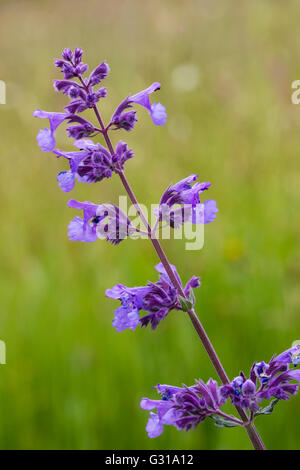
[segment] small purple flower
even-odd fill
[[[118,332],[122,331],[126,329],[134,329],[138,326],[139,322],[139,312],[142,307],[143,303],[143,298],[145,293],[148,289],[147,287],[143,287],[129,288],[121,284],[119,284],[110,289],[106,289],[106,296],[113,299],[119,299],[121,302],[121,307],[114,311],[115,317],[113,323],[113,327],[115,327]]]
[[[126,161],[134,156],[132,150],[128,148],[127,144],[121,141],[117,144],[115,154],[112,156],[108,150],[100,144],[94,144],[93,141],[86,139],[80,139],[74,142],[74,146],[81,150],[73,152],[64,152],[56,148],[53,153],[60,157],[64,157],[69,161],[70,167],[69,171],[60,172],[57,178],[60,186],[63,191],[70,191],[74,188],[75,182],[75,176],[80,182],[91,183],[98,182],[105,178],[110,178],[114,172],[122,170]]]
[[[151,116],[153,123],[157,125],[164,125],[166,122],[167,114],[164,106],[159,103],[153,103],[151,106],[149,95],[156,91],[160,89],[161,85],[157,81],[144,90],[134,95],[129,97],[129,101],[139,104],[144,107],[148,110]]]
[[[132,96],[128,96],[117,108],[114,113],[111,119],[110,125],[115,127],[115,129],[124,129],[128,131],[132,130],[137,120],[135,111],[131,109],[134,103],[139,104],[144,107],[148,110],[151,116],[153,123],[157,125],[164,125],[166,122],[167,114],[164,106],[159,103],[153,103],[151,106],[149,95],[156,91],[160,89],[160,83],[156,82],[151,85],[151,86],[144,90]]]
[[[234,405],[238,405],[245,409],[249,409],[254,412],[259,411],[259,404],[265,399],[269,399],[273,398],[286,400],[297,393],[299,385],[290,382],[296,381],[300,382],[300,371],[288,369],[291,363],[295,366],[299,363],[298,358],[300,350],[300,346],[295,346],[272,358],[268,364],[263,361],[254,363],[251,369],[249,379],[242,373],[229,384],[221,387],[221,393],[226,398],[230,397]]]
[[[117,145],[115,150],[115,154],[112,157],[115,169],[122,170],[124,169],[124,165],[127,160],[133,158],[134,156],[132,149],[129,149],[126,143],[121,141],[119,141]]]
[[[52,151],[55,147],[55,131],[62,122],[69,117],[69,114],[65,113],[48,112],[40,110],[36,110],[32,115],[36,117],[45,119],[45,118],[49,119],[50,129],[47,128],[40,130],[37,136],[38,145],[40,146],[42,151],[48,152]]]
[[[208,200],[201,204],[200,202],[199,195],[210,187],[211,183],[195,183],[198,177],[197,175],[193,174],[188,177],[180,181],[176,184],[168,187],[162,196],[158,212],[159,220],[166,222],[173,228],[177,228],[187,221],[194,223],[209,223],[215,219],[218,211],[216,203],[214,200]]]
[[[151,411],[146,430],[150,438],[158,437],[163,431],[163,425],[173,425],[179,430],[186,430],[195,429],[200,422],[204,421],[207,416],[215,415],[226,400],[220,393],[220,389],[214,380],[210,379],[206,384],[199,379],[194,386],[181,388],[177,387],[172,387],[165,385],[156,387],[161,395],[161,400],[151,400],[147,398],[142,399],[140,405],[142,409],[149,410],[157,409],[157,414]]]
[[[139,231],[131,222],[130,220],[123,211],[113,204],[102,204],[98,205],[88,202],[82,203],[73,199],[68,201],[68,206],[76,209],[83,210],[83,219],[77,217],[70,222],[68,235],[72,241],[92,242],[97,240],[98,238],[107,240],[114,245],[118,245],[123,240],[129,236],[132,236]]]
[[[88,201],[82,203],[76,200],[72,199],[68,201],[68,207],[76,209],[83,210],[83,219],[77,216],[69,223],[68,230],[68,235],[71,241],[93,242],[97,240],[98,236],[96,231],[98,223],[102,220],[97,214],[98,206]],[[106,216],[103,214],[102,218]]]
[[[127,97],[117,108],[111,118],[110,125],[115,127],[113,129],[123,129],[129,132],[134,128],[135,122],[137,122],[136,116],[136,112],[133,110],[127,111],[125,110],[133,107],[131,100],[130,102],[130,97]]]
[[[101,220],[98,224],[97,229],[97,233],[99,238],[105,239],[114,245],[118,245],[121,241],[128,237],[132,237],[139,233],[138,229],[132,224],[130,220],[127,216],[120,208],[115,205],[110,203],[111,204],[103,204],[99,205],[97,213]]]
[[[109,72],[109,67],[107,63],[106,62],[102,62],[99,66],[96,67],[90,75],[88,84],[93,86],[99,84],[102,80],[106,78]]]
[[[106,291],[107,297],[120,299],[123,307],[126,306],[126,310],[117,310],[117,317],[114,321],[114,325],[119,332],[128,327],[126,319],[130,311],[129,308],[131,305],[136,317],[136,312],[142,310],[148,314],[142,316],[135,324],[135,328],[139,322],[143,328],[150,324],[152,329],[156,329],[161,320],[165,318],[171,310],[182,310],[177,291],[174,287],[162,264],[161,263],[156,266],[156,270],[160,273],[160,277],[158,281],[154,283],[150,282],[144,287],[129,288],[120,284]],[[189,294],[191,289],[200,286],[199,278],[193,277],[187,284],[184,291]],[[173,271],[179,282],[181,282],[176,270],[175,266],[172,266]],[[128,306],[128,292],[131,292],[130,303]],[[126,321],[122,321],[124,317]]]
[[[69,79],[80,76],[85,73],[88,69],[87,65],[82,63],[81,59],[83,53],[82,49],[78,48],[75,49],[74,54],[69,48],[63,49],[62,56],[63,60],[59,59],[55,59],[55,66],[60,69],[63,74],[64,72],[64,78],[68,80]]]
[[[282,353],[276,357],[276,355],[270,362],[270,368],[272,364],[272,363],[291,364],[292,364],[296,367],[300,362],[300,347],[299,345],[295,345]]]

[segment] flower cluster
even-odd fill
[[[139,233],[139,229],[132,224],[130,220],[123,211],[113,204],[104,204],[96,205],[88,201],[84,202],[80,202],[71,198],[68,203],[69,207],[83,211],[83,218],[77,216],[69,223],[68,230],[68,235],[71,241],[92,242],[96,241],[98,238],[105,239],[111,243],[116,245],[129,236],[133,236]]]
[[[140,324],[142,328],[150,324],[152,329],[156,329],[161,320],[165,318],[171,310],[183,310],[178,293],[161,263],[156,266],[156,270],[160,273],[160,278],[156,283],[148,282],[147,286],[130,288],[119,283],[111,289],[106,290],[106,296],[110,298],[120,300],[122,305],[114,312],[115,316],[113,321],[113,325],[118,332],[128,329],[134,330]],[[200,281],[198,277],[193,276],[184,288],[185,295],[189,297],[192,289],[200,286]],[[172,267],[173,272],[181,286],[181,281],[174,265]],[[140,318],[140,310],[148,313]]]
[[[255,362],[252,366],[249,379],[242,373],[229,384],[220,386],[212,378],[205,384],[202,380],[196,381],[196,385],[191,386],[175,387],[161,384],[156,387],[161,396],[160,400],[142,399],[140,405],[143,410],[150,410],[150,417],[147,424],[146,429],[150,438],[158,437],[163,431],[163,425],[173,425],[179,430],[188,430],[193,429],[208,416],[213,418],[218,426],[228,426],[243,425],[243,422],[232,416],[224,414],[220,409],[227,399],[231,399],[232,403],[250,411],[250,422],[258,415],[271,413],[276,403],[281,400],[287,400],[298,392],[300,380],[300,370],[295,368],[300,362],[300,345],[295,345],[281,354],[272,358],[268,365],[264,362]],[[260,408],[261,402],[274,398],[273,402],[264,408]],[[290,368],[291,363],[294,367]],[[156,408],[157,413],[153,412]]]
[[[248,380],[243,373],[236,377],[231,383],[222,387],[221,393],[226,398],[230,397],[233,404],[238,405],[245,409],[249,409],[255,413],[259,408],[259,404],[262,400],[274,398],[281,400],[288,400],[291,396],[296,394],[298,390],[298,385],[289,383],[293,380],[300,381],[300,371],[297,369],[289,369],[289,365],[292,364],[296,367],[300,361],[300,347],[297,344],[278,356],[274,356],[268,364],[264,362],[255,362],[252,366]]]
[[[218,211],[217,205],[215,200],[208,200],[201,204],[199,197],[201,193],[208,189],[211,185],[211,183],[202,183],[196,182],[198,175],[193,174],[191,175],[172,186],[169,186],[163,194],[160,201],[158,213],[159,221],[161,222],[165,222],[173,228],[179,228],[184,222],[201,223],[210,223],[216,218],[216,214]]]
[[[90,137],[102,132],[105,129],[100,129],[85,119],[78,115],[89,108],[95,108],[97,103],[101,98],[105,98],[107,94],[107,89],[102,87],[97,90],[94,87],[98,85],[108,76],[109,68],[105,61],[93,70],[89,77],[83,77],[89,67],[81,62],[83,51],[77,47],[73,53],[70,49],[65,49],[62,54],[62,59],[57,59],[55,62],[56,67],[64,74],[64,80],[54,80],[54,86],[57,91],[69,96],[70,102],[65,108],[65,112],[60,113],[37,110],[32,114],[36,117],[49,119],[50,128],[40,130],[37,137],[38,143],[42,150],[50,152],[54,150],[56,145],[55,132],[59,125],[65,121],[77,124],[71,126],[67,129],[69,136],[77,140],[86,137]],[[147,109],[151,116],[153,122],[157,125],[161,125],[165,124],[167,115],[164,107],[159,103],[153,103],[151,106],[149,95],[156,91],[160,88],[160,84],[155,82],[148,88],[134,95],[128,97],[118,106],[111,119],[106,129],[112,128],[129,130],[133,129],[134,125],[137,120],[135,110],[131,109],[135,104],[139,104]]]

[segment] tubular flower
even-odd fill
[[[106,296],[111,298],[121,300],[122,307],[115,311],[115,318],[113,324],[118,332],[127,328],[134,329],[140,324],[143,328],[150,324],[153,331],[157,327],[161,320],[165,318],[171,310],[181,310],[183,309],[179,300],[178,293],[174,287],[162,264],[161,263],[156,266],[156,270],[160,273],[160,278],[156,283],[148,282],[147,286],[141,287],[129,288],[123,285],[119,284],[111,289],[106,290]],[[199,278],[193,277],[187,284],[184,292],[188,295],[192,289],[200,286]],[[175,266],[171,266],[175,275],[181,283],[178,275]],[[131,316],[134,312],[135,321],[134,328],[132,327]],[[142,310],[147,314],[139,318],[138,313]]]
[[[128,131],[132,130],[136,121],[136,115],[135,111],[131,109],[134,103],[138,104],[146,108],[150,114],[152,120],[154,124],[159,125],[165,125],[167,116],[165,107],[159,103],[154,103],[151,105],[149,96],[154,92],[160,89],[161,85],[157,82],[154,83],[144,90],[134,95],[128,97],[118,106],[111,119],[110,125],[113,125],[117,130],[122,128]]]
[[[188,221],[194,223],[210,223],[216,218],[216,214],[218,211],[215,200],[208,200],[203,203],[200,203],[199,195],[210,187],[212,183],[203,183],[195,182],[199,176],[193,174],[188,177],[180,181],[176,184],[168,187],[161,197],[158,213],[159,221],[167,222],[172,228],[179,228],[183,223]]]
[[[142,399],[140,405],[143,410],[151,410],[156,409],[157,413],[151,412],[146,428],[150,438],[158,437],[163,431],[163,425],[173,425],[179,430],[186,430],[195,429],[199,423],[203,421],[209,416],[218,414],[220,408],[225,401],[220,392],[220,389],[214,380],[211,379],[205,384],[202,380],[196,381],[196,385],[189,387],[184,386],[183,388],[173,387],[166,385],[158,385],[157,389],[161,396],[161,400],[151,400],[147,398]]]

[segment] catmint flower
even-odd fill
[[[71,241],[93,242],[98,239],[97,231],[96,233],[97,226],[102,219],[97,214],[98,206],[88,201],[82,203],[73,199],[68,201],[68,207],[83,210],[83,219],[77,216],[69,223],[68,230],[68,235]],[[104,218],[105,214],[101,217]]]
[[[129,288],[121,284],[119,284],[111,289],[106,290],[106,296],[110,298],[117,299],[121,301],[122,306],[114,312],[115,316],[113,324],[118,332],[128,328],[134,329],[140,324],[143,328],[150,324],[152,329],[156,329],[161,320],[165,318],[171,310],[183,310],[178,297],[178,292],[174,287],[161,262],[155,268],[160,274],[160,278],[156,283],[148,282],[147,286],[141,287]],[[193,277],[187,284],[184,292],[189,294],[191,289],[200,286],[199,278]],[[175,266],[172,266],[173,271],[179,282],[181,282]],[[138,315],[141,310],[147,313],[139,319]],[[133,328],[131,319],[134,314],[135,322]],[[130,297],[127,296],[130,291]]]
[[[159,220],[166,222],[173,228],[177,228],[185,222],[189,221],[193,223],[209,223],[215,219],[218,211],[216,201],[212,200],[208,200],[201,204],[200,202],[199,195],[210,187],[212,183],[203,183],[195,182],[199,176],[193,174],[188,177],[171,186],[169,186],[163,194],[160,201],[158,213]]]
[[[94,92],[90,86],[89,91],[85,90],[82,86],[77,83],[73,81],[67,80],[54,80],[54,88],[58,91],[70,97],[71,103],[64,108],[72,114],[78,111],[81,112],[88,108],[92,108],[101,98],[106,97],[107,93],[107,88],[103,87]]]
[[[116,147],[115,152],[116,153],[112,156],[112,160],[114,163],[116,169],[122,170],[124,169],[124,165],[127,160],[133,158],[134,156],[132,149],[129,149],[126,143],[121,141],[119,141]]]
[[[74,53],[72,53],[71,49],[67,48],[63,50],[62,55],[63,60],[59,59],[55,59],[55,66],[60,69],[63,74],[64,72],[64,78],[68,80],[69,79],[79,76],[83,74],[88,70],[88,66],[82,63],[81,60],[83,52],[82,49],[78,48],[75,49]]]
[[[135,156],[130,148],[129,150],[127,144],[121,141],[117,144],[115,154],[111,155],[109,151],[100,144],[96,144],[92,141],[87,139],[81,139],[74,142],[74,146],[80,149],[80,151],[70,152],[64,152],[56,148],[53,153],[60,157],[64,157],[69,161],[70,167],[69,171],[60,172],[57,178],[61,189],[66,192],[71,191],[74,187],[76,177],[80,182],[91,183],[98,182],[105,178],[110,178],[114,172],[117,172],[124,168],[125,161]]]
[[[295,366],[299,363],[298,358],[300,351],[300,346],[295,346],[277,356],[273,356],[268,364],[263,361],[254,363],[251,369],[249,379],[242,373],[229,384],[221,387],[222,396],[226,398],[230,397],[233,404],[241,406],[242,408],[249,409],[254,412],[259,410],[259,406],[262,400],[274,398],[281,400],[286,400],[297,393],[299,385],[291,382],[295,381],[300,382],[300,370],[292,370],[288,368],[291,363]]]
[[[53,82],[55,90],[73,98],[77,98],[82,92],[80,85],[79,86],[76,82],[69,80],[54,80],[54,82]]]
[[[55,139],[55,131],[61,123],[69,117],[69,114],[65,113],[48,112],[40,110],[35,110],[33,116],[44,119],[46,118],[49,119],[50,129],[46,128],[40,130],[37,136],[38,145],[40,146],[42,151],[48,152],[52,151],[55,147],[56,142]]]
[[[183,388],[175,387],[171,387],[167,385],[157,386],[158,391],[161,395],[161,400],[151,400],[147,398],[142,399],[140,405],[142,409],[149,410],[157,409],[157,414],[151,411],[146,430],[150,438],[158,437],[163,431],[163,425],[173,425],[179,430],[186,430],[195,429],[199,423],[203,421],[209,416],[217,414],[220,408],[226,400],[221,394],[217,382],[211,379],[205,384],[202,380],[196,381],[196,385],[189,387],[184,386]]]
[[[68,235],[71,241],[95,242],[99,238],[105,239],[114,245],[118,244],[127,237],[138,233],[138,229],[132,224],[130,220],[123,211],[113,204],[102,204],[98,205],[88,202],[82,203],[73,199],[68,201],[68,206],[76,209],[83,210],[83,219],[77,216],[76,218],[71,221],[68,227]]]
[[[109,67],[107,63],[106,62],[102,62],[98,67],[96,67],[90,75],[88,84],[93,86],[99,84],[102,80],[106,78],[109,72]]]
[[[272,365],[272,363],[291,364],[292,364],[296,367],[300,362],[300,347],[299,345],[295,345],[282,353],[276,357],[276,355],[270,362],[270,368]]]
[[[136,121],[137,122],[136,116],[136,112],[133,110],[127,111],[125,110],[133,107],[131,100],[130,102],[130,97],[127,97],[117,108],[114,113],[111,119],[110,125],[115,127],[113,129],[123,129],[127,131],[131,131],[134,127]]]
[[[135,103],[139,104],[144,107],[149,111],[151,117],[154,124],[159,125],[164,125],[166,122],[167,114],[164,106],[159,103],[153,103],[151,106],[149,95],[156,91],[160,89],[160,83],[156,82],[151,85],[151,86],[144,90],[132,96],[129,96],[118,106],[111,119],[110,125],[115,127],[115,129],[124,129],[128,131],[132,130],[136,121],[136,114],[134,110],[126,111],[128,109],[132,108]]]
[[[167,114],[164,106],[159,103],[153,103],[151,106],[150,102],[149,95],[156,91],[160,89],[161,85],[157,82],[155,82],[146,89],[130,97],[130,101],[141,105],[145,107],[149,112],[151,116],[153,123],[157,125],[164,125],[166,122]]]
[[[95,128],[90,122],[83,118],[74,114],[68,113],[64,113],[48,112],[40,110],[37,110],[32,114],[36,117],[44,119],[46,118],[49,119],[50,129],[45,128],[45,129],[39,131],[37,138],[38,144],[41,148],[42,151],[50,151],[54,150],[56,143],[55,132],[58,127],[62,122],[67,121],[70,123],[76,122],[80,124],[76,126],[71,126],[67,128],[68,133],[70,137],[77,139],[90,136],[95,132]]]
[[[82,112],[89,108],[93,108],[100,99],[106,96],[107,92],[106,88],[101,88],[96,91],[92,88],[106,78],[109,71],[108,65],[104,62],[94,69],[90,75],[89,79],[83,79],[82,76],[87,70],[87,66],[81,62],[81,59],[83,51],[77,47],[73,54],[70,49],[65,49],[62,54],[63,60],[56,60],[55,64],[65,75],[64,80],[54,80],[54,86],[56,90],[69,96],[72,102],[64,108],[69,112],[73,114],[77,112]],[[70,79],[72,78],[79,78],[80,84]]]
[[[119,208],[115,205],[110,203],[111,204],[103,204],[99,205],[97,213],[101,218],[97,226],[97,233],[99,238],[103,238],[105,239],[114,245],[118,245],[121,241],[128,237],[132,237],[138,234],[139,230],[135,227],[125,213]]]

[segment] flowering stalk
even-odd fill
[[[145,226],[148,231],[149,237],[158,256],[174,286],[182,298],[187,299],[182,287],[174,273],[163,249],[160,243],[155,236],[152,235],[152,230],[133,192],[123,171],[119,171],[119,175],[123,185],[132,203]],[[189,308],[187,312],[192,323],[216,371],[223,384],[228,384],[229,380],[227,375],[209,338],[205,330],[195,312],[193,308]],[[254,425],[250,422],[248,417],[244,410],[238,406],[236,406],[237,411],[245,424],[245,428],[253,445],[254,449],[259,450],[264,450],[265,448],[263,442]],[[114,149],[108,134],[108,131],[105,127],[101,118],[97,105],[96,104],[93,108],[100,125],[101,130],[109,150],[113,156],[114,153]]]
[[[124,173],[124,163],[135,155],[125,142],[119,141],[114,150],[109,134],[111,130],[123,129],[128,132],[133,129],[137,120],[134,105],[138,104],[147,109],[154,124],[165,125],[167,115],[161,103],[150,103],[150,95],[161,87],[157,81],[144,90],[124,99],[114,112],[108,125],[104,125],[96,103],[108,94],[104,86],[95,91],[95,87],[108,76],[109,67],[104,61],[86,78],[82,77],[89,67],[82,63],[82,50],[77,47],[73,53],[70,49],[63,50],[62,59],[56,60],[55,65],[64,75],[64,79],[54,81],[55,88],[69,97],[71,101],[63,113],[48,112],[36,110],[33,116],[49,119],[50,127],[39,131],[37,139],[42,151],[53,152],[58,158],[63,157],[68,161],[70,169],[59,173],[57,179],[61,189],[67,193],[74,188],[76,179],[83,183],[96,183],[117,173],[129,197],[147,231],[138,229],[122,210],[113,204],[94,204],[88,201],[82,203],[71,198],[68,203],[69,207],[83,211],[83,218],[75,217],[68,226],[68,236],[72,241],[93,242],[102,237],[116,246],[126,237],[147,234],[161,262],[155,267],[159,274],[159,280],[140,287],[129,287],[119,284],[106,291],[107,297],[120,300],[122,305],[116,310],[113,325],[118,332],[128,329],[134,329],[139,325],[156,329],[160,322],[173,310],[179,310],[187,313],[223,385],[219,386],[212,378],[206,384],[200,379],[192,387],[156,386],[162,400],[141,399],[141,408],[148,410],[157,409],[157,414],[152,411],[146,428],[150,438],[161,434],[164,425],[173,425],[178,429],[188,430],[195,427],[207,417],[212,418],[217,426],[228,427],[239,425],[245,428],[255,449],[263,451],[264,445],[253,423],[255,417],[260,414],[269,415],[278,401],[288,399],[297,393],[300,381],[300,370],[290,370],[290,364],[297,366],[300,361],[300,348],[297,344],[278,356],[274,356],[268,364],[264,362],[254,363],[248,379],[242,371],[231,383],[194,309],[195,299],[192,289],[200,287],[200,279],[194,275],[184,287],[174,265],[170,264],[164,251],[156,236],[156,231],[165,223],[175,230],[187,221],[197,224],[210,223],[216,218],[217,209],[216,200],[207,200],[201,205],[199,196],[210,187],[210,183],[197,183],[197,175],[193,174],[166,189],[161,198],[155,224],[151,227],[140,206]],[[70,137],[75,139],[74,145],[78,150],[71,152],[62,151],[56,148],[55,131],[64,121],[72,125],[66,129]],[[242,420],[224,413],[221,408],[228,399],[234,405]],[[93,110],[98,121],[97,127],[79,115],[88,108]],[[88,139],[102,134],[107,148]],[[261,401],[273,399],[265,409],[260,407]],[[140,318],[140,311],[147,313]]]

